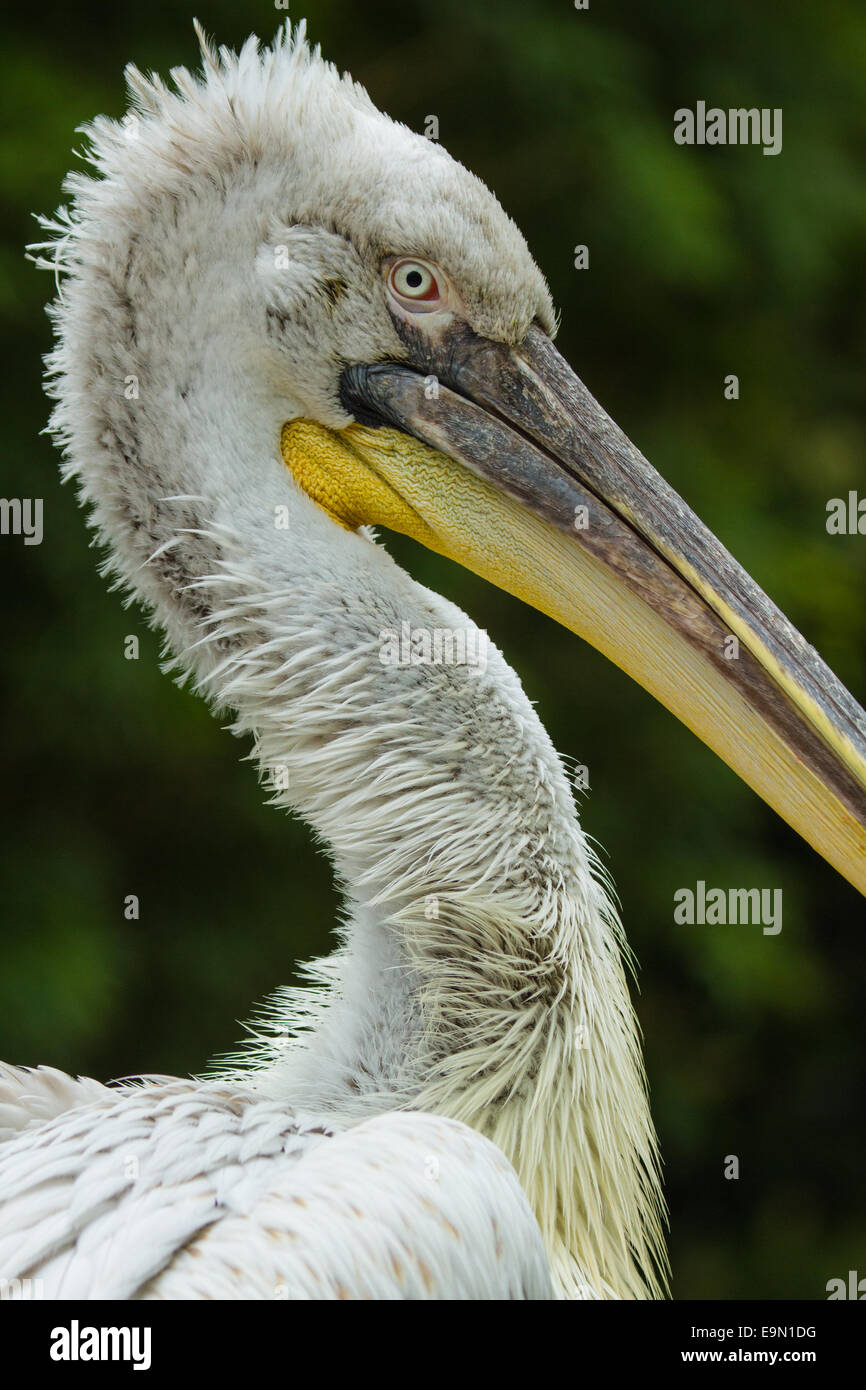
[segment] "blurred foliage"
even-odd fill
[[[436,113],[443,143],[492,186],[526,233],[562,310],[561,346],[596,394],[860,696],[866,695],[866,539],[826,535],[826,499],[866,485],[864,470],[866,12],[853,0],[757,6],[744,0],[628,0],[576,12],[566,1],[376,0],[360,9],[348,0],[307,0],[311,36],[339,66],[349,68],[383,109],[417,129]],[[7,12],[0,167],[4,189],[0,289],[5,334],[1,495],[45,498],[45,540],[40,548],[2,537],[2,775],[0,1057],[110,1077],[141,1071],[193,1072],[234,1043],[255,1002],[293,977],[294,961],[326,950],[337,907],[327,867],[304,828],[265,808],[253,775],[201,703],[159,673],[159,642],[101,581],[71,490],[60,488],[40,387],[40,355],[50,343],[42,306],[52,287],[22,260],[32,212],[55,207],[77,124],[99,111],[123,114],[123,63],[161,70],[197,59],[189,12],[178,0],[75,8],[51,1]],[[452,596],[488,628],[521,674],[559,749],[591,767],[584,825],[605,846],[640,969],[638,1005],[666,1171],[676,1296],[823,1297],[827,1279],[866,1264],[862,901],[670,716],[595,653],[480,581],[397,537],[392,548],[415,576]],[[673,110],[696,103],[784,108],[784,152],[772,159],[756,148],[679,148],[672,143]],[[767,938],[756,927],[679,927],[672,920],[673,890],[698,881],[783,888],[784,931]],[[196,13],[218,40],[236,45],[252,29],[269,38],[283,13],[247,0],[197,0]],[[126,923],[121,902],[130,891],[142,897],[142,921]],[[140,636],[141,660],[122,659],[126,633]],[[723,1180],[724,1155],[740,1156],[740,1181]],[[723,400],[726,373],[739,374],[741,400]],[[573,270],[575,244],[590,246],[590,270]]]

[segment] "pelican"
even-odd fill
[[[466,615],[398,567],[372,528],[400,531],[494,582],[592,643],[668,706],[849,881],[866,892],[866,727],[862,710],[809,646],[596,403],[553,345],[557,323],[548,288],[519,231],[487,188],[437,144],[391,120],[288,25],[270,46],[214,51],[201,33],[202,73],[175,70],[172,84],[128,70],[133,107],[123,122],[99,118],[88,128],[93,175],[68,177],[69,208],[48,219],[35,258],[59,277],[49,375],[53,429],[117,583],[144,604],[165,636],[174,666],[251,744],[271,801],[302,816],[328,848],[346,904],[339,949],[310,968],[310,989],[279,995],[250,1055],[196,1079],[149,1077],[108,1085],[41,1067],[0,1073],[0,1270],[16,1297],[37,1281],[44,1298],[653,1298],[667,1293],[666,1219],[622,929],[606,881],[581,830],[567,774],[516,675],[483,636]]]

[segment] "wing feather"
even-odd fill
[[[417,1299],[550,1297],[550,1273],[539,1230],[515,1173],[499,1149],[459,1122],[414,1112],[390,1112],[341,1131],[310,1115],[259,1098],[238,1086],[177,1081],[82,1094],[52,1079],[47,1091],[74,1102],[37,1127],[26,1126],[0,1146],[0,1268],[14,1297],[15,1281],[30,1279],[47,1298]]]
[[[90,1078],[82,1077],[74,1078],[51,1067],[19,1068],[0,1062],[0,1143],[26,1130],[43,1124],[50,1119],[75,1107],[88,1104],[111,1092],[109,1088]]]

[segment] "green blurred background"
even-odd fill
[[[562,311],[561,347],[608,409],[811,640],[861,701],[866,693],[866,538],[826,535],[826,499],[865,485],[862,374],[866,337],[865,12],[854,0],[757,6],[750,0],[629,0],[576,12],[569,3],[465,0],[292,0],[329,56],[367,86],[378,105],[418,130],[435,113],[444,145],[491,185],[524,230]],[[103,584],[70,488],[61,490],[39,382],[51,281],[24,263],[22,246],[36,232],[28,214],[55,208],[78,123],[98,112],[123,114],[122,64],[161,69],[196,61],[191,13],[220,41],[235,45],[252,30],[269,39],[284,12],[244,0],[75,7],[48,1],[6,13],[1,158],[4,200],[0,280],[5,338],[0,495],[45,498],[45,539],[40,548],[2,537],[2,723],[0,1058],[110,1077],[141,1071],[193,1072],[238,1041],[241,1021],[277,985],[292,982],[295,959],[326,951],[337,908],[328,869],[303,827],[264,807],[252,771],[201,703],[159,673],[157,638]],[[398,537],[392,547],[416,577],[456,598],[492,635],[521,674],[558,747],[591,769],[583,824],[604,845],[641,970],[638,1005],[666,1171],[676,1297],[823,1297],[827,1279],[866,1268],[864,903],[663,709],[594,652],[482,582]],[[784,108],[784,150],[774,159],[753,148],[679,148],[672,143],[673,111],[702,99],[714,105]],[[785,925],[777,938],[750,926],[684,927],[673,924],[673,892],[702,878],[710,885],[782,887]],[[123,920],[125,894],[141,895],[141,921]],[[140,636],[141,660],[123,659],[124,636]],[[726,1154],[740,1156],[740,1181],[723,1180]],[[740,401],[723,399],[723,377],[739,375]],[[590,270],[573,269],[575,244],[590,246]]]

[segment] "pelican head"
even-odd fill
[[[862,711],[780,613],[608,417],[557,352],[551,294],[519,231],[489,190],[439,145],[390,120],[305,44],[302,28],[262,51],[252,39],[237,56],[204,48],[203,76],[176,70],[173,88],[129,70],[134,107],[122,123],[99,119],[88,130],[98,178],[71,176],[72,210],[50,221],[44,260],[65,275],[55,312],[54,428],[119,579],[153,609],[179,664],[253,739],[276,799],[300,811],[329,843],[349,896],[355,931],[339,966],[349,1006],[322,1027],[317,1057],[293,1055],[290,1091],[344,1112],[382,1098],[434,1109],[484,1129],[511,1158],[533,1203],[560,1288],[632,1295],[657,1291],[663,1282],[656,1158],[634,1023],[621,968],[619,928],[578,825],[562,769],[516,678],[494,649],[484,673],[455,666],[389,668],[379,660],[380,633],[401,627],[462,627],[470,620],[400,571],[368,527],[398,529],[492,580],[591,642],[659,698],[861,891],[866,891],[866,762]],[[285,1058],[267,1074],[274,1095],[288,1074]]]
[[[261,545],[265,495],[289,509],[288,534],[317,531],[333,565],[340,554],[352,580],[366,523],[383,523],[446,553],[551,615],[594,644],[665,703],[843,874],[866,891],[866,759],[862,711],[803,639],[600,408],[553,347],[556,319],[547,285],[517,228],[488,189],[437,144],[380,114],[365,93],[287,33],[270,51],[207,57],[204,83],[178,70],[175,93],[128,70],[136,107],[121,124],[100,120],[91,129],[101,182],[70,179],[78,210],[75,226],[60,225],[57,254],[85,249],[60,312],[64,338],[53,367],[70,384],[54,419],[62,439],[89,436],[72,463],[123,572],[182,643],[200,610],[187,582],[211,572],[210,541],[177,535],[179,496],[220,498],[235,521],[255,508]],[[174,460],[158,474],[140,469],[150,437]],[[272,447],[281,430],[284,457],[299,487],[288,489]],[[316,527],[307,499],[318,502],[332,525]],[[243,474],[243,458],[266,458],[253,478]],[[173,553],[151,557],[170,538]]]

